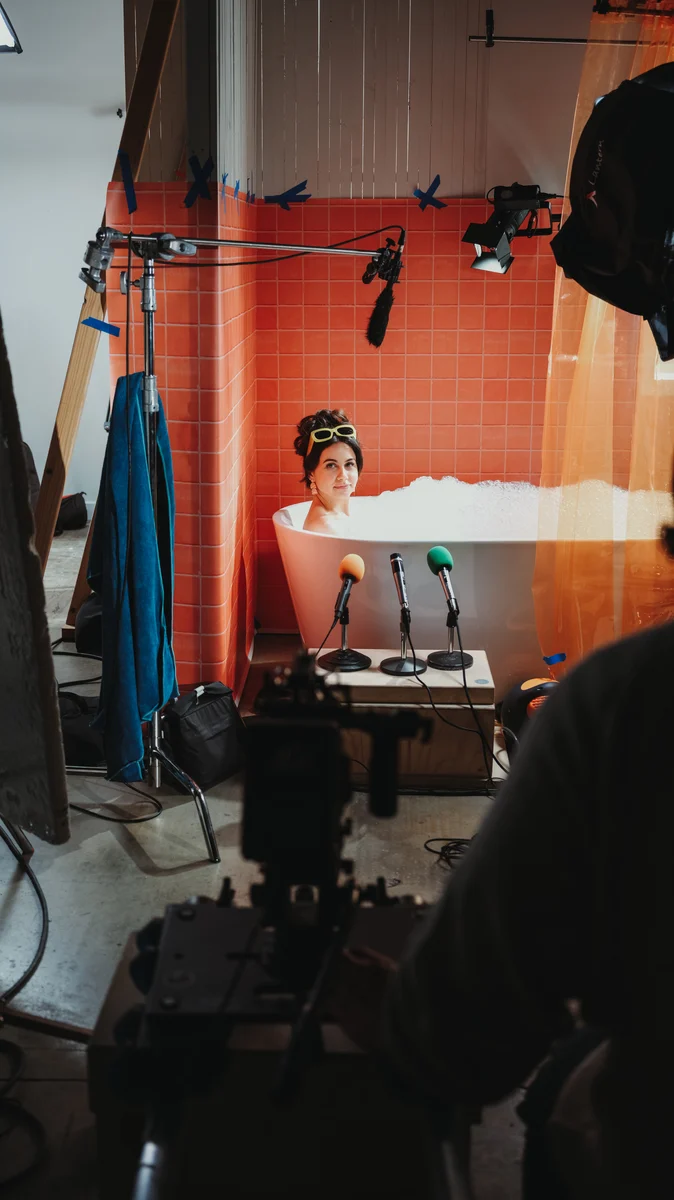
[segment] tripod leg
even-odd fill
[[[217,863],[221,861],[209,810],[203,793],[196,783],[169,758],[159,746],[150,745],[150,767],[154,759],[176,780],[189,791],[196,805],[211,863]]]

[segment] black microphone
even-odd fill
[[[386,674],[397,675],[420,674],[426,670],[426,664],[422,659],[418,659],[413,655],[411,659],[407,657],[407,643],[410,637],[411,614],[407,592],[405,575],[402,557],[399,553],[395,552],[390,555],[391,566],[401,611],[400,627],[401,635],[401,652],[400,656],[383,659],[380,664],[380,670]]]
[[[398,552],[390,554],[391,567],[397,592],[400,608],[406,610],[409,620],[410,607],[406,587],[406,582],[403,561],[401,556]]]
[[[353,584],[360,581],[364,574],[365,566],[361,557],[354,554],[348,554],[341,562],[339,568],[339,574],[342,581],[342,586],[335,605],[334,615],[336,621],[341,619],[347,606]]]

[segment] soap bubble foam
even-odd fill
[[[410,542],[420,541],[452,544],[458,542],[526,542],[540,539],[625,540],[657,540],[662,522],[672,521],[672,501],[668,493],[639,491],[631,493],[598,480],[590,480],[574,486],[542,489],[530,483],[520,482],[487,481],[470,484],[449,476],[444,478],[420,477],[404,488],[385,492],[375,497],[356,497],[352,501],[349,535],[360,540]],[[302,526],[307,505],[298,505],[291,516],[293,523]]]

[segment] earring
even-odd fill
[[[310,490],[313,496],[315,497],[318,493],[315,481],[311,480],[310,485]]]

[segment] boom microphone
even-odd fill
[[[448,608],[447,620],[448,638],[448,651],[435,651],[428,656],[428,665],[441,670],[460,670],[472,666],[473,660],[471,655],[454,650],[454,632],[458,625],[459,607],[451,582],[450,573],[454,564],[452,554],[444,546],[436,546],[427,553],[427,563],[431,571],[440,579]]]
[[[368,323],[366,336],[369,343],[376,347],[380,347],[384,339],[394,298],[393,285],[398,281],[402,265],[402,253],[407,233],[401,229],[397,247],[393,250],[393,239],[387,239],[386,247],[377,254],[366,269],[363,278],[363,283],[370,283],[376,276],[387,282],[378,296]]]
[[[371,659],[365,655],[349,648],[347,630],[349,622],[348,603],[353,585],[363,578],[365,571],[364,560],[358,554],[348,554],[342,559],[338,570],[342,585],[335,604],[333,627],[339,621],[342,627],[342,641],[341,648],[330,651],[317,660],[317,665],[325,670],[345,672],[367,669],[371,664]]]

